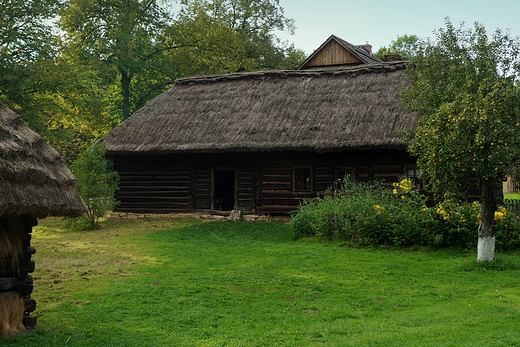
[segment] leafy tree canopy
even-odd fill
[[[423,49],[413,58],[413,62],[407,70],[409,85],[402,93],[404,105],[422,116],[417,128],[410,136],[410,152],[417,156],[419,168],[429,181],[429,188],[443,198],[461,198],[461,188],[470,185],[479,189],[482,209],[482,222],[479,232],[479,242],[484,239],[494,239],[493,219],[501,194],[501,181],[518,160],[520,153],[520,93],[516,79],[520,71],[520,40],[499,29],[489,36],[481,23],[475,23],[472,29],[465,28],[463,23],[458,29],[447,19],[445,28],[436,31],[436,40],[427,40]],[[481,254],[479,245],[479,260],[492,260],[493,254]]]
[[[410,60],[416,56],[420,54],[420,52],[422,45],[421,39],[415,35],[404,35],[402,36],[398,36],[396,40],[391,41],[390,45],[388,47],[384,46],[379,49],[374,55],[379,58],[383,59],[385,55],[400,55],[403,60]]]
[[[169,19],[168,15],[159,5],[157,0],[114,0],[102,1],[80,0],[69,0],[61,14],[60,25],[67,33],[67,43],[81,52],[86,59],[95,59],[115,67],[120,78],[122,98],[122,112],[123,118],[127,118],[134,110],[131,104],[131,85],[133,77],[145,69],[147,61],[167,48],[161,46],[158,39]]]
[[[294,30],[293,21],[284,16],[283,9],[276,0],[210,0],[180,1],[182,7],[175,15],[169,12],[164,0],[0,0],[0,100],[17,111],[28,125],[39,133],[65,156],[67,161],[71,161],[95,140],[163,91],[177,79],[184,76],[270,69],[295,68],[304,57],[303,52],[275,37],[274,30]]]
[[[22,110],[25,114],[25,119],[36,130],[42,130],[41,124],[37,119],[36,114],[42,104],[35,97],[35,93],[44,89],[53,81],[47,78],[48,68],[55,54],[54,46],[55,40],[52,32],[51,21],[58,11],[60,0],[0,0],[0,100],[13,109]]]
[[[238,1],[224,0],[196,0],[194,1],[182,1],[183,6],[175,22],[167,31],[171,40],[184,48],[171,52],[171,57],[176,62],[175,66],[188,75],[224,73],[268,69],[291,68],[296,67],[304,56],[303,52],[279,41],[272,33],[276,30],[287,30],[292,33],[294,29],[293,20],[286,18],[283,11],[276,0],[242,0]]]

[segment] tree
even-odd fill
[[[45,128],[41,133],[52,146],[59,151],[66,161],[70,163],[95,140],[104,135],[123,120],[120,111],[121,96],[115,76],[98,65],[82,60],[77,51],[71,50],[66,46],[62,46],[53,66],[53,77],[61,82],[54,85],[52,89],[42,94],[40,98],[45,98],[50,106],[41,112],[52,115],[45,119]]]
[[[293,61],[298,52],[294,47],[279,42],[272,32],[276,30],[293,29],[292,20],[285,18],[277,0],[210,0],[181,1],[182,8],[174,22],[158,0],[68,0],[61,13],[60,26],[67,33],[66,38],[68,49],[80,52],[81,64],[89,63],[118,76],[122,102],[121,113],[124,119],[164,89],[176,79],[187,75],[259,70],[277,68]],[[106,74],[108,80],[114,79]]]
[[[38,93],[47,89],[54,80],[49,78],[48,69],[52,65],[56,52],[54,48],[55,40],[50,23],[58,11],[60,0],[0,0],[0,98],[7,106],[17,110],[28,124],[37,131],[42,130],[41,122],[37,115],[42,106],[42,100],[37,100]]]
[[[478,231],[478,261],[491,261],[494,257],[495,236],[494,227],[494,215],[501,200],[502,193],[501,182],[510,169],[514,167],[520,157],[520,92],[515,79],[520,71],[520,40],[498,29],[489,37],[483,24],[475,23],[473,29],[466,29],[463,24],[456,29],[447,18],[446,27],[436,31],[436,41],[428,40],[425,47],[414,59],[407,72],[409,84],[402,93],[403,104],[409,109],[418,112],[422,117],[416,129],[410,136],[409,151],[417,157],[418,166],[429,182],[429,188],[441,198],[461,198],[461,188],[471,186],[479,189],[481,204],[481,221]]]
[[[400,55],[403,60],[410,60],[419,54],[421,49],[421,40],[418,36],[414,35],[405,35],[401,36],[398,36],[396,40],[391,41],[390,45],[387,47],[383,46],[373,55],[379,58],[383,59],[385,55],[395,54]]]
[[[95,228],[99,227],[99,219],[105,216],[107,211],[111,210],[117,206],[118,202],[115,198],[119,176],[117,172],[112,170],[110,166],[110,162],[105,157],[106,151],[104,145],[95,145],[81,153],[71,166],[71,170],[78,180],[78,184],[81,196],[87,207],[86,219],[89,221],[90,227]]]
[[[294,30],[293,20],[286,18],[277,0],[214,0],[210,1],[200,0],[193,1],[182,1],[183,6],[177,16],[176,20],[167,31],[167,37],[173,42],[169,45],[183,46],[183,48],[169,52],[175,68],[184,76],[189,75],[226,73],[295,67],[300,63],[294,64],[295,58],[304,56],[303,52],[285,43],[280,42],[273,33],[276,30]]]
[[[67,43],[83,54],[84,59],[91,60],[97,60],[115,68],[119,77],[122,99],[122,115],[125,120],[135,109],[131,104],[132,95],[131,88],[133,78],[143,72],[148,61],[167,50],[176,47],[166,47],[161,44],[160,36],[169,21],[169,17],[165,10],[160,7],[157,0],[69,0],[61,14],[60,27],[67,32]]]

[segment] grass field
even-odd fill
[[[108,221],[100,231],[80,231],[69,228],[59,219],[42,220],[34,232],[33,245],[37,248],[34,297],[38,303],[38,328],[24,335],[0,339],[2,346],[242,346],[520,346],[520,255],[504,255],[491,267],[476,266],[476,254],[456,251],[396,250],[381,248],[352,249],[337,243],[322,243],[307,239],[293,241],[288,225],[262,222],[212,222],[155,220],[133,221]]]
[[[518,193],[508,193],[510,194],[505,194],[504,197],[506,200],[520,200],[520,194]]]

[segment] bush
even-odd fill
[[[81,153],[71,166],[71,170],[78,180],[80,193],[87,207],[87,213],[79,219],[85,220],[91,228],[98,228],[100,218],[104,217],[106,213],[116,207],[119,203],[115,198],[115,193],[119,179],[118,173],[112,170],[110,161],[105,156],[106,153],[104,145],[95,145]]]
[[[305,201],[293,216],[292,225],[295,237],[314,236],[344,240],[364,244],[390,244],[405,245],[422,242],[416,232],[416,214],[427,213],[421,209],[424,205],[423,197],[411,188],[411,182],[404,180],[394,185],[393,189],[389,189],[387,184],[381,182],[363,183],[356,183],[346,179],[338,189],[328,191],[323,198]]]
[[[450,201],[445,201],[432,208],[427,208],[425,198],[417,190],[408,179],[404,179],[390,186],[381,182],[367,183],[357,183],[345,180],[339,188],[327,192],[324,197],[305,201],[293,215],[291,224],[295,238],[312,236],[332,240],[339,240],[361,245],[392,245],[402,247],[417,245],[437,247],[456,247],[471,250],[477,246],[480,203],[457,203]],[[520,223],[515,212],[502,206],[495,216],[496,224],[497,250],[520,249]]]

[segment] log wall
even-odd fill
[[[31,316],[31,314],[36,308],[36,302],[31,296],[33,289],[33,279],[30,274],[35,270],[35,263],[31,256],[37,251],[31,246],[31,239],[32,227],[37,225],[37,219],[27,216],[0,216],[1,230],[15,237],[20,237],[22,241],[20,254],[16,263],[10,258],[0,258],[0,297],[5,298],[11,297],[15,294],[23,299],[25,306],[23,314],[23,325],[27,328],[33,329],[36,325],[36,320],[37,316]],[[16,255],[20,250],[13,250],[11,251]],[[11,243],[16,245],[16,242]]]
[[[192,211],[193,190],[195,187],[192,167],[189,163],[179,161],[170,156],[128,157],[115,156],[114,165],[120,176],[119,190],[115,194],[120,203],[118,211],[131,212],[176,213]]]
[[[340,169],[348,168],[353,170],[354,178],[358,181],[368,181],[378,179],[387,182],[397,182],[405,173],[405,167],[415,165],[415,161],[403,151],[356,151],[354,152],[321,154],[311,153],[289,153],[273,158],[273,155],[259,163],[257,184],[258,188],[256,198],[257,212],[262,214],[275,213],[288,213],[294,211],[303,199],[314,198],[322,194],[338,180],[342,178],[337,173]],[[310,191],[294,191],[293,170],[299,167],[309,167],[312,171],[312,186]]]
[[[195,201],[195,210],[200,211],[210,210],[211,202],[211,169],[210,165],[205,167],[199,167],[195,169],[196,174]]]
[[[115,169],[120,173],[120,188],[115,197],[122,202],[116,210],[120,212],[157,213],[211,212],[220,213],[212,202],[214,198],[214,170],[235,171],[235,207],[244,213],[273,214],[288,213],[296,209],[303,199],[313,198],[323,193],[339,179],[338,173],[346,170],[352,170],[356,181],[367,181],[378,179],[395,183],[405,172],[406,167],[414,164],[415,160],[402,151],[358,151],[350,152],[319,154],[310,152],[212,154],[172,155],[140,157],[128,156],[114,156]],[[295,168],[309,169],[311,173],[311,188],[307,191],[295,191]]]

